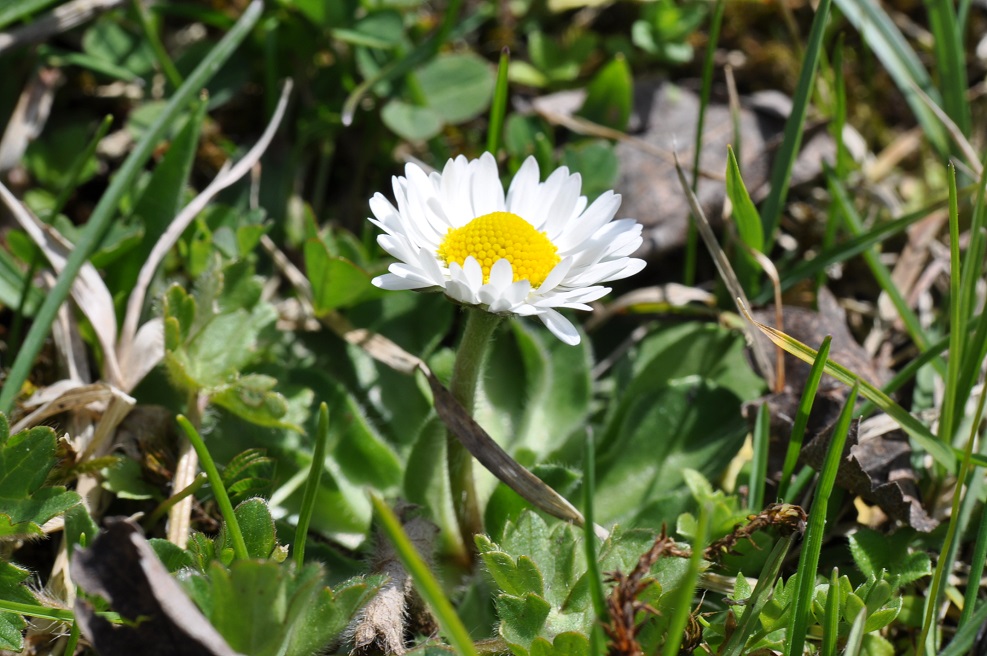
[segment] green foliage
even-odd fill
[[[53,430],[47,427],[38,427],[10,435],[6,416],[0,415],[0,536],[16,536],[41,535],[41,525],[80,502],[79,495],[60,486],[45,486],[47,477],[59,461],[56,455],[57,439]]]
[[[568,524],[557,524],[552,528],[534,513],[527,511],[516,522],[507,525],[499,545],[482,536],[477,536],[477,546],[485,568],[500,591],[495,601],[500,620],[499,633],[515,655],[548,654],[590,654],[588,634],[595,620],[581,534]],[[599,549],[599,572],[630,571],[637,564],[638,558],[652,546],[654,535],[645,531],[625,531],[617,528]],[[685,572],[687,564],[682,558],[660,559],[649,574],[654,579],[640,599],[659,608],[666,590],[673,590]],[[657,628],[668,620],[654,616],[649,622],[649,630],[657,636]]]
[[[37,599],[23,583],[30,575],[28,571],[4,560],[0,560],[0,601],[11,601],[26,604],[38,604]],[[7,612],[0,612],[0,648],[20,652],[23,647],[23,639],[22,632],[26,626],[26,621],[19,613]]]

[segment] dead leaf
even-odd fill
[[[859,422],[854,422],[848,435],[836,480],[836,484],[878,506],[889,516],[919,531],[929,533],[940,523],[926,513],[918,498],[917,478],[911,464],[912,449],[905,435],[899,431],[883,436],[876,436],[859,440]],[[821,469],[832,434],[832,425],[805,445],[801,454],[801,459],[817,470]]]
[[[95,612],[91,604],[78,598],[75,604],[75,611],[82,633],[102,656],[172,656],[179,653],[188,656],[238,656],[206,619],[159,560],[135,524],[125,519],[110,519],[89,548],[76,548],[71,563],[72,578],[88,593],[103,596],[127,622],[115,625]]]

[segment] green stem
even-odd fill
[[[480,309],[468,309],[466,325],[457,353],[450,385],[450,392],[471,416],[474,411],[476,390],[490,341],[494,331],[500,320],[499,316]],[[483,530],[473,473],[472,456],[451,432],[447,432],[447,457],[452,497],[458,524],[465,548],[471,554],[473,537]]]
[[[201,466],[207,475],[216,501],[222,515],[233,544],[234,552],[238,560],[249,560],[249,554],[236,516],[221,476],[202,438],[191,422],[185,416],[179,415],[177,421],[185,433],[197,455]]]

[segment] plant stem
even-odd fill
[[[451,393],[471,416],[474,411],[476,390],[490,341],[494,331],[500,320],[500,316],[478,309],[467,309],[467,320],[456,357],[450,387]],[[453,504],[464,546],[468,553],[472,553],[473,536],[483,531],[473,474],[472,456],[452,433],[447,432],[447,459]]]

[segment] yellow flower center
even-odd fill
[[[537,289],[560,260],[556,247],[548,238],[544,232],[538,231],[529,223],[517,215],[509,212],[494,212],[474,219],[464,226],[449,230],[439,247],[437,255],[448,265],[455,262],[462,266],[468,256],[473,256],[482,268],[484,283],[488,282],[492,266],[500,259],[507,259],[512,267],[514,282],[528,280]]]

